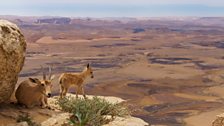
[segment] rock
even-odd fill
[[[124,101],[123,99],[117,97],[109,96],[96,96],[99,98],[104,99],[108,101],[113,104],[120,103]],[[48,102],[51,108],[54,109],[56,110],[54,111],[57,111],[61,108],[59,106],[55,104],[57,100],[59,97],[60,96],[55,96],[51,98],[48,98]],[[70,93],[67,93],[66,96],[70,97],[74,97],[75,99],[75,95]],[[91,99],[95,96],[92,95],[87,95],[87,98]],[[79,98],[83,98],[83,96],[81,95],[79,95]]]
[[[5,20],[0,20],[0,103],[1,103],[8,100],[13,92],[15,88],[15,84],[17,83],[18,75],[22,68],[24,63],[26,46],[26,42],[23,35],[19,29],[16,25]]]
[[[41,123],[41,126],[60,126],[67,122],[68,118],[69,120],[70,114],[68,113],[64,113],[56,115],[55,115],[50,118],[47,120]]]
[[[17,124],[15,125],[17,126],[29,126],[27,122],[21,122]]]
[[[133,117],[130,116],[125,118],[121,117],[116,117],[113,121],[108,124],[102,126],[148,126],[148,123],[147,123],[141,119],[134,117]]]
[[[104,125],[105,126],[148,126],[149,124],[142,120],[142,119],[130,116],[126,117],[116,117],[113,121],[108,124]],[[63,114],[56,115],[41,123],[42,126],[48,125],[51,126],[60,126],[65,122],[66,122],[70,115],[71,114],[65,113],[61,113]],[[124,100],[120,98],[116,97],[106,96],[96,96],[98,97],[106,100],[114,104],[117,103],[123,102]],[[61,108],[59,106],[55,104],[57,99],[60,97],[56,96],[52,98],[50,98],[48,99],[48,103],[50,107],[55,109],[58,110]],[[67,96],[76,98],[76,96],[72,94],[68,93]],[[87,95],[87,98],[91,99],[95,96]],[[81,97],[83,96],[78,96]]]
[[[212,126],[224,126],[224,114],[219,114],[221,115],[218,115],[216,119],[213,121]]]
[[[9,126],[29,126],[27,122],[21,122],[19,123],[6,125]]]

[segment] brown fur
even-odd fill
[[[74,85],[76,88],[76,96],[78,99],[78,93],[80,93],[81,92],[85,99],[86,97],[84,90],[84,81],[88,76],[92,76],[90,77],[93,78],[93,73],[92,69],[89,64],[88,64],[86,68],[80,73],[65,73],[61,74],[60,79],[59,77],[60,89],[60,97],[62,98],[67,95],[66,94],[71,86]]]
[[[40,80],[36,78],[29,78],[29,79],[22,82],[21,83],[17,89],[15,95],[18,103],[21,104],[22,104],[29,108],[37,105],[41,105],[44,108],[48,106],[47,100],[48,99],[46,98],[51,96],[51,90],[52,86],[51,81],[53,80],[54,76],[51,76],[51,72],[48,80],[46,80],[46,76],[44,72],[43,75],[43,80]]]
[[[44,95],[46,95],[46,86],[43,82],[42,84],[39,80],[36,80],[36,82],[33,82],[32,80],[26,80],[22,82],[17,89],[15,95],[18,103],[21,104],[22,104],[29,108],[37,105],[41,105],[45,107],[46,105],[44,97]]]

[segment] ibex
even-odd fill
[[[80,91],[85,99],[86,97],[84,90],[84,80],[89,76],[91,76],[91,78],[94,78],[92,69],[88,63],[86,67],[81,73],[65,73],[61,74],[60,79],[59,77],[60,91],[60,98],[63,98],[65,96],[69,89],[72,85],[76,86],[76,98],[78,98],[78,94]]]
[[[50,78],[46,79],[46,75],[44,71],[43,72],[43,80],[40,80],[36,78],[29,78],[29,79],[22,82],[21,83],[17,89],[15,95],[18,102],[20,104],[24,105],[28,108],[38,105],[41,105],[42,107],[43,108],[48,107],[47,98],[51,96],[51,90],[52,86],[51,81],[53,80],[54,76],[54,74],[52,77],[51,68],[50,66],[49,68],[49,77]],[[43,68],[42,69],[43,71]]]

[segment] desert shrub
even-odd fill
[[[16,120],[18,123],[21,122],[28,122],[26,123],[30,126],[39,126],[41,125],[33,121],[31,117],[30,117],[28,113],[24,113],[20,115],[19,115]]]
[[[119,116],[121,117],[129,115],[129,111],[128,110],[124,105],[118,104],[113,104],[109,102],[104,99],[101,99],[97,97],[93,97],[93,99],[84,99],[78,98],[78,99],[71,97],[66,97],[62,99],[58,99],[57,103],[61,108],[63,111],[67,112],[72,113],[72,116],[70,117],[68,125],[81,126],[100,126],[104,124],[106,124],[114,119],[114,117]]]

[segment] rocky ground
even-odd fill
[[[27,125],[22,122],[18,123],[15,121],[17,120],[19,115],[24,114],[28,114],[32,119],[32,121],[38,124],[41,124],[41,126],[60,126],[67,122],[70,116],[70,114],[61,111],[59,105],[55,104],[58,97],[59,96],[54,96],[56,97],[50,98],[48,100],[50,108],[51,106],[51,110],[49,109],[42,109],[39,107],[37,107],[30,109],[25,108],[16,104],[7,104],[1,105],[0,110],[0,116],[1,122],[0,126],[22,125],[23,126]],[[115,120],[109,123],[104,126],[145,126],[150,125],[144,121],[140,119],[135,117],[128,116],[126,117],[118,117],[114,119]],[[112,103],[120,103],[124,101],[123,99],[115,97],[110,97],[98,96],[98,97],[106,100]],[[67,94],[67,96],[71,97],[75,97],[75,95],[71,94]],[[93,96],[88,95],[87,98],[91,99]]]

